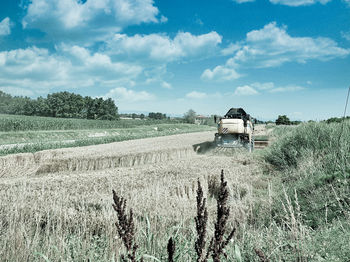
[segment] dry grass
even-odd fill
[[[42,151],[35,153],[27,153],[0,157],[0,176],[8,177],[13,176],[34,176],[40,174],[69,171],[79,171],[104,170],[109,168],[135,166],[143,164],[149,164],[189,157],[195,154],[192,145],[208,140],[213,139],[213,132],[202,132],[198,133],[184,134],[160,137],[132,140],[100,145],[96,145],[78,148],[70,148]]]
[[[199,179],[207,196],[208,181],[215,176],[219,177],[221,168],[225,170],[225,175],[231,195],[228,201],[232,213],[227,223],[230,227],[246,224],[253,211],[254,202],[261,201],[255,196],[254,191],[268,187],[261,177],[261,170],[252,156],[238,151],[229,157],[225,155],[217,156],[189,154],[145,164],[96,170],[36,174],[29,170],[30,176],[23,171],[16,176],[12,175],[1,178],[0,183],[0,257],[6,261],[119,261],[121,254],[125,253],[122,243],[116,238],[117,234],[114,224],[116,218],[112,206],[111,196],[112,188],[127,200],[128,206],[133,208],[136,232],[135,237],[139,246],[139,253],[146,254],[145,261],[167,260],[166,246],[169,236],[173,236],[176,243],[177,255],[175,261],[195,261],[196,256],[193,249],[195,240],[195,227],[193,219],[195,215],[197,179]],[[208,214],[211,218],[215,217],[216,207],[216,199],[209,198],[207,202]],[[235,249],[229,244],[227,248],[228,260],[232,261]],[[213,222],[209,220],[208,235],[212,236],[214,231]],[[70,157],[71,151],[66,154],[57,153],[54,157]],[[174,141],[174,148],[181,148],[179,144]],[[103,150],[94,151],[96,155],[100,154]],[[77,154],[83,157],[86,151]],[[139,145],[144,151],[148,147]],[[155,147],[162,147],[159,142]],[[129,151],[135,150],[132,146]]]

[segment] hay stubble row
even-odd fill
[[[194,154],[193,145],[198,144],[204,141],[212,140],[213,132],[201,132],[195,133],[140,139],[106,144],[89,146],[77,148],[68,148],[42,151],[34,153],[25,153],[0,157],[0,176],[6,177],[17,176],[27,176],[68,171],[78,171],[101,170],[111,168],[144,165],[189,157]]]

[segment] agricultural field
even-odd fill
[[[165,123],[172,124],[181,123],[181,121],[174,119],[166,119],[162,120],[146,119],[143,120],[139,119],[134,120],[132,119],[124,119],[111,121],[109,120],[94,120],[82,119],[68,118],[46,117],[32,116],[16,115],[12,115],[0,114],[0,131],[6,132],[9,131],[25,131],[48,130],[71,130],[94,129],[103,129],[130,128],[139,126],[144,125],[151,125]]]
[[[226,230],[236,229],[233,237],[225,249],[227,257],[222,256],[221,261],[349,261],[350,257],[350,209],[349,205],[350,149],[350,123],[341,124],[312,123],[291,127],[277,127],[270,131],[260,127],[260,136],[270,137],[273,143],[267,148],[249,153],[245,150],[221,149],[208,146],[213,139],[215,130],[195,133],[148,138],[75,148],[67,148],[4,156],[0,158],[0,255],[3,261],[121,261],[121,255],[127,253],[115,227],[117,215],[112,206],[112,190],[126,199],[126,208],[134,210],[135,240],[139,246],[136,253],[138,259],[143,257],[145,261],[167,261],[167,243],[171,236],[175,242],[175,261],[197,261],[195,248],[196,234],[195,222],[198,181],[202,184],[208,208],[207,245],[214,231],[220,174],[223,169],[229,192],[228,205],[230,213]]]
[[[0,115],[0,155],[4,155],[16,153],[35,152],[48,149],[85,146],[89,145],[110,143],[120,141],[177,134],[203,131],[208,130],[214,130],[214,127],[181,123],[176,120],[120,120],[114,121],[54,118],[44,117],[14,116],[6,115]]]

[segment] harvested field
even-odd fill
[[[142,126],[140,121],[135,122],[139,122],[139,126],[127,128],[86,129],[80,130],[56,130],[16,131],[0,132],[0,156],[11,154],[26,153],[32,153],[45,150],[72,147],[79,147],[93,145],[104,144],[144,138],[165,136],[195,132],[201,132],[214,130],[214,127],[203,125],[196,125],[181,123],[156,123],[152,125],[149,123]]]
[[[1,224],[0,256],[10,261],[42,261],[43,257],[50,261],[110,261],[123,252],[122,244],[115,238],[116,232],[114,224],[116,216],[111,206],[111,194],[112,188],[127,199],[127,203],[135,212],[137,235],[142,253],[164,260],[166,255],[166,243],[170,235],[175,236],[182,255],[180,261],[193,261],[194,222],[197,180],[201,181],[208,199],[209,216],[214,219],[215,211],[215,188],[218,184],[221,169],[223,169],[231,192],[230,203],[232,214],[230,218],[230,226],[246,223],[253,211],[253,204],[257,201],[261,202],[255,192],[266,191],[269,183],[262,178],[262,172],[253,156],[245,151],[232,151],[217,155],[210,151],[205,154],[196,154],[200,147],[213,140],[213,132],[196,133],[144,139],[78,148],[51,150],[30,154],[19,154],[0,158],[2,174],[0,181],[0,215]],[[228,258],[233,258],[235,250],[231,246],[228,250]],[[212,235],[213,225],[209,229]]]
[[[134,140],[98,145],[89,146],[78,148],[70,148],[51,150],[47,150],[34,153],[28,153],[5,156],[0,158],[0,164],[1,176],[7,176],[5,177],[23,175],[30,176],[45,173],[49,173],[67,171],[77,171],[100,170],[117,167],[123,167],[155,163],[173,159],[178,159],[195,154],[193,146],[207,140],[212,140],[213,132],[201,132],[199,133],[185,134]]]

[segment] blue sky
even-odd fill
[[[342,115],[347,89],[350,84],[350,0],[203,0],[199,1],[105,0],[19,0],[2,0],[0,4],[0,90],[15,95],[36,97],[59,91],[67,91],[95,97],[110,97],[115,100],[120,112],[143,112],[158,111],[172,115],[181,115],[191,108],[200,114],[214,114],[223,115],[231,107],[242,107],[254,116],[265,120],[276,119],[279,114],[287,114],[291,119],[306,120],[319,120]]]

